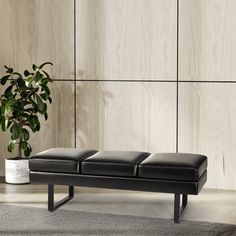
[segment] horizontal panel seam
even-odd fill
[[[178,80],[180,81],[172,80],[74,80],[70,79],[66,80],[58,79],[53,79],[54,82],[90,82],[98,82],[96,83],[102,82],[106,83],[110,82],[131,83],[180,83],[178,84],[185,83],[200,83],[217,84],[236,84],[236,81],[190,81]]]

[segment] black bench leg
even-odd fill
[[[187,206],[188,199],[188,195],[184,194],[182,194],[182,204],[180,207],[181,194],[175,194],[174,205],[174,221],[175,223],[179,223],[181,220],[186,210]]]
[[[74,197],[74,186],[69,186],[69,195],[63,199],[58,202],[59,203],[54,203],[54,186],[53,184],[49,184],[48,187],[48,209],[51,213],[52,212],[62,205],[69,201],[70,200]]]

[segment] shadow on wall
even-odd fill
[[[113,95],[106,89],[105,83],[97,81],[82,81],[77,83],[77,105],[76,109],[77,117],[76,123],[77,137],[77,148],[86,148],[103,149],[105,144],[106,134],[105,130],[107,126],[103,123],[106,121],[106,108],[108,99],[112,99]],[[78,59],[79,67],[77,72],[77,79],[84,80],[96,80],[97,78],[101,79],[100,74],[104,72],[100,67],[103,65],[104,57],[103,58],[104,52],[100,50],[103,48],[101,44],[107,44],[107,41],[99,41],[98,34],[106,35],[106,33],[101,25],[106,25],[106,16],[104,6],[103,4],[88,0],[88,1],[81,2],[81,9],[79,22],[84,22],[80,27],[80,31],[77,32],[78,42],[79,46],[78,47],[81,51],[78,52]],[[82,40],[78,39],[82,36]]]
[[[41,130],[37,133],[33,133],[31,137],[31,142],[33,151],[32,154],[42,151],[49,148],[58,147],[73,147],[74,145],[74,96],[73,94],[74,90],[73,83],[65,81],[58,82],[56,81],[50,85],[52,97],[52,104],[48,105],[48,119],[49,120],[45,121],[43,116],[40,116]]]
[[[105,90],[104,86],[102,86],[101,82],[92,82],[86,81],[88,82],[77,82],[77,123],[76,121],[77,128],[77,148],[86,148],[103,149],[105,144],[104,145],[105,139],[105,131],[106,127],[104,123],[107,119],[106,118],[106,112],[107,100],[113,97],[111,93]]]

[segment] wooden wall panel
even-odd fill
[[[100,150],[136,150],[154,152],[166,152],[175,151],[175,107],[176,103],[175,98],[175,94],[176,88],[174,84],[158,83],[137,83],[103,82],[79,82],[77,85],[77,146],[84,148],[94,148]]]
[[[68,79],[73,78],[73,74],[74,66],[73,62],[74,58],[74,7],[74,0],[0,0],[0,33],[1,37],[0,52],[0,76],[5,71],[3,67],[4,64],[14,67],[18,70],[22,71],[26,68],[31,67],[32,63],[40,64],[46,61],[51,61],[55,64],[51,73],[54,78],[61,79]]]
[[[236,80],[236,68],[235,64],[236,58],[236,0],[180,0],[179,35],[179,71],[180,80]]]
[[[4,170],[5,166],[4,162],[5,158],[10,157],[9,153],[7,151],[7,146],[10,139],[10,135],[8,133],[2,132],[1,126],[0,128],[0,176],[4,176]],[[1,84],[0,86],[0,94],[4,93],[3,92],[3,89]],[[13,155],[14,157],[14,154]]]
[[[56,82],[51,85],[52,96],[53,102],[50,107],[49,115],[49,120],[46,122],[44,122],[44,117],[42,120],[42,132],[36,133],[32,139],[32,144],[34,153],[53,147],[74,147],[74,124],[75,126],[74,117],[74,93],[73,95],[74,88],[73,83],[64,81],[62,82]]]
[[[207,187],[221,189],[236,189],[236,179],[235,175],[236,165],[236,160],[235,156],[236,150],[236,108],[236,84],[221,84],[192,83],[188,84],[180,84],[179,113],[179,148],[180,152],[189,152],[206,154],[209,158]]]
[[[73,112],[74,106],[73,83],[64,81],[60,82],[55,82],[49,86],[51,87],[53,103],[49,106],[48,119],[46,122],[42,116],[41,119],[41,130],[37,133],[31,134],[30,142],[33,150],[32,154],[42,151],[49,148],[56,147],[74,147],[74,110]],[[2,176],[4,172],[4,158],[8,157],[12,157],[15,155],[7,153],[7,146],[6,146],[9,141],[9,137],[8,133],[0,132],[0,176]]]
[[[176,80],[176,0],[85,0],[77,0],[77,79],[91,79],[138,80],[140,79],[144,80],[155,79],[172,80]]]

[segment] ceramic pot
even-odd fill
[[[25,184],[30,182],[29,179],[29,161],[28,159],[20,158],[14,157],[16,158],[9,158],[5,159],[5,179],[6,183],[15,184]]]

